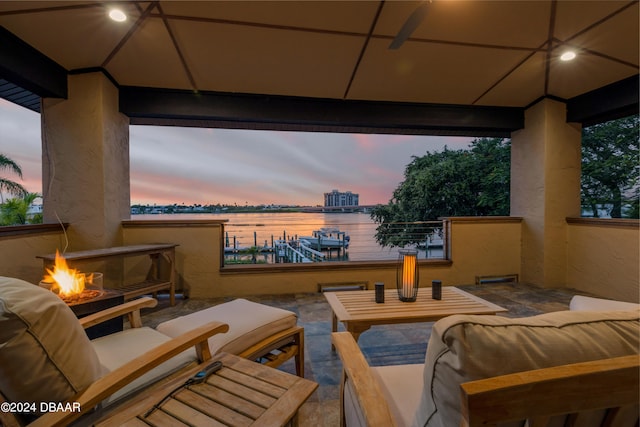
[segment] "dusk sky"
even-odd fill
[[[360,195],[360,204],[365,205],[388,202],[394,190],[402,180],[405,167],[412,159],[412,155],[420,156],[428,152],[441,151],[445,145],[450,149],[468,148],[471,138],[418,136],[285,132],[138,126],[130,126],[131,204],[256,204],[322,205],[324,193],[332,190],[351,191]],[[31,192],[42,192],[40,115],[4,100],[0,98],[0,151],[18,163],[23,169],[23,180],[19,181]],[[13,177],[2,171],[3,176]]]

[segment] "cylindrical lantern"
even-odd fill
[[[412,302],[416,301],[419,284],[419,273],[417,259],[417,250],[411,249],[403,249],[399,251],[399,259],[397,267],[397,290],[400,301],[407,302]]]

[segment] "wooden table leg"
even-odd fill
[[[153,280],[158,280],[160,273],[160,268],[158,260],[160,254],[156,253],[154,254],[150,254],[149,257],[151,261],[151,265],[147,274],[147,278]],[[154,291],[151,296],[156,300],[158,296],[158,292]]]
[[[338,326],[338,322],[336,314],[332,310],[332,332],[337,332]],[[335,347],[332,343],[331,346],[332,351],[335,351]]]
[[[345,325],[346,330],[351,333],[354,338],[357,344],[360,335],[364,332],[370,329],[371,325],[355,324],[355,325],[351,323],[346,322]]]
[[[292,427],[299,427],[299,422],[298,413],[297,410],[288,424]]]
[[[175,295],[176,279],[177,273],[176,275],[175,256],[175,250],[173,247],[171,250],[165,253],[165,257],[169,263],[170,271],[170,275],[169,279],[171,284],[170,285],[170,305],[173,306],[175,305]]]

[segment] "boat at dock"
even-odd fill
[[[350,236],[345,232],[340,231],[338,228],[332,228],[327,227],[312,231],[312,236],[303,236],[299,237],[300,244],[319,250],[332,249],[344,249],[348,248],[350,240]]]

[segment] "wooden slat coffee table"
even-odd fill
[[[169,382],[145,392],[122,408],[111,409],[107,418],[97,422],[95,427],[137,426],[274,426],[297,425],[297,412],[319,385],[315,382],[233,355],[223,353]],[[175,391],[170,397],[163,401],[168,394],[205,366],[215,360],[222,360],[223,367],[209,377],[205,383],[191,385]],[[150,412],[154,405],[159,406]]]
[[[419,288],[416,302],[401,302],[395,289],[385,290],[385,303],[375,303],[375,291],[354,291],[328,292],[324,294],[332,310],[332,331],[336,333],[338,321],[343,323],[347,331],[351,333],[357,341],[361,333],[367,330],[374,325],[426,322],[433,321],[455,314],[494,314],[508,310],[454,287],[442,287],[442,300],[435,300],[431,298],[431,288]]]

